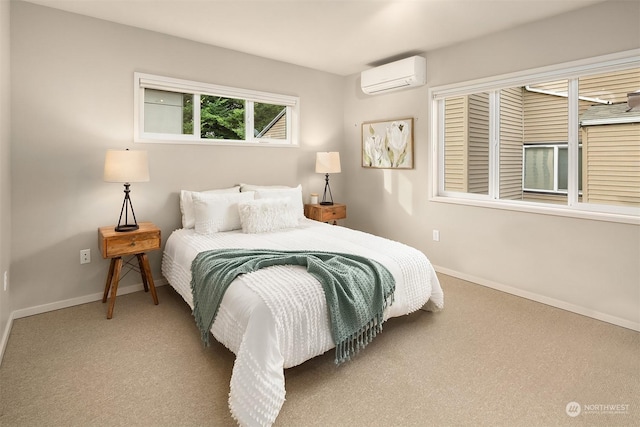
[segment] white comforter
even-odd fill
[[[295,366],[334,347],[322,285],[300,266],[274,266],[239,276],[228,289],[223,299],[211,331],[215,338],[236,354],[230,387],[229,406],[233,417],[243,426],[271,425],[275,420],[285,399],[284,368]],[[426,309],[438,309],[443,307],[443,293],[434,270],[426,257],[419,251],[403,244],[358,231],[304,219],[298,228],[259,234],[243,234],[240,230],[201,236],[192,229],[180,229],[173,232],[167,241],[163,257],[162,272],[169,282],[193,309],[193,300],[190,287],[191,273],[190,266],[197,253],[207,250],[225,248],[255,248],[289,250],[317,250],[358,254],[380,262],[389,269],[396,279],[395,302],[385,311],[385,318],[400,316],[413,312],[426,304]]]

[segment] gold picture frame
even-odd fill
[[[361,147],[362,167],[367,168],[398,169],[413,169],[414,160],[413,127],[413,118],[402,118],[391,120],[362,122]]]

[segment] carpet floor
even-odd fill
[[[285,372],[287,397],[275,426],[562,426],[567,425],[640,426],[640,333],[443,275],[439,275],[445,294],[445,309],[437,314],[422,311],[388,321],[382,334],[352,361],[337,367],[333,363],[333,350]],[[15,320],[0,369],[0,426],[234,426],[227,404],[234,355],[213,339],[210,348],[204,348],[187,304],[168,285],[158,288],[160,304],[154,307],[150,295],[140,291],[117,298],[113,319],[106,320],[106,305],[96,302]]]

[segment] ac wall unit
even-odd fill
[[[384,93],[411,87],[420,86],[426,84],[426,58],[419,56],[415,56],[386,64],[372,69],[366,70],[361,73],[361,88],[364,93],[371,95]]]

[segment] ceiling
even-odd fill
[[[186,0],[27,0],[28,2],[180,37],[208,44],[342,75],[357,73],[372,66],[450,45],[584,7],[604,0],[372,0]]]

